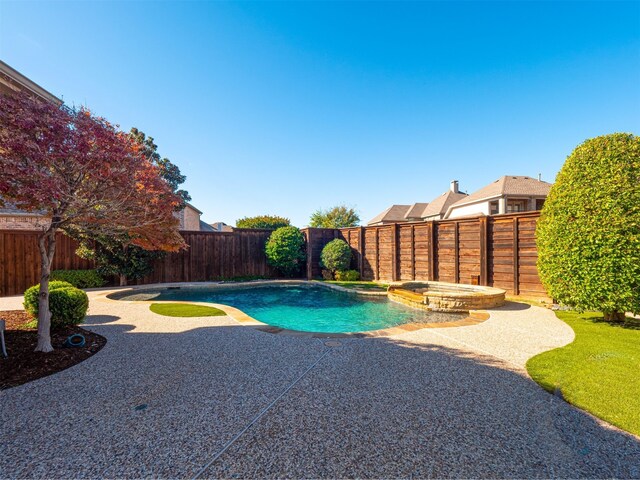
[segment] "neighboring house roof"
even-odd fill
[[[23,214],[27,212],[18,209],[8,204],[3,205],[5,206],[0,207],[0,214]]]
[[[4,62],[0,60],[0,92],[25,91],[25,90],[47,101],[49,101],[57,105],[61,105],[63,101],[16,70]]]
[[[414,203],[413,205],[409,207],[409,208],[404,216],[405,219],[416,218],[422,218],[422,212],[427,208],[429,204],[427,203]]]
[[[213,231],[224,232],[232,232],[234,231],[233,227],[230,226],[223,222],[215,222],[209,225],[211,227]]]
[[[18,208],[14,205],[8,202],[4,202],[4,205],[0,206],[0,215],[11,215],[20,216],[18,215],[27,216],[43,216],[47,214],[43,211],[33,211],[31,212],[24,210]]]
[[[368,222],[369,225],[382,222],[401,222],[406,221],[405,216],[408,210],[412,206],[408,205],[393,205],[378,215]]]
[[[494,182],[459,200],[450,206],[456,207],[498,197],[507,196],[547,196],[553,184],[526,176],[503,176]]]
[[[467,193],[455,192],[448,190],[428,204],[421,214],[421,218],[431,217],[438,215],[443,215],[451,205],[468,197]]]
[[[201,220],[200,221],[200,231],[212,232],[216,231],[212,226]]]

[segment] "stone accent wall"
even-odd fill
[[[48,219],[39,216],[19,215],[11,216],[13,215],[0,215],[0,230],[39,230],[47,226],[49,222]]]
[[[388,290],[388,299],[417,308],[442,312],[462,312],[504,306],[506,290],[491,287],[454,284],[438,282],[418,283],[408,282],[403,284],[390,286]]]

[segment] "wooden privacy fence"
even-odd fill
[[[235,277],[252,276],[273,277],[277,276],[275,271],[267,265],[264,247],[271,230],[237,229],[233,232],[181,232],[189,248],[177,253],[169,253],[163,258],[156,260],[153,273],[135,283],[210,281]],[[0,232],[0,296],[5,296],[22,294],[27,288],[38,283],[40,274],[40,260],[37,239],[38,232],[30,231],[5,230]],[[52,269],[89,269],[94,267],[93,262],[80,258],[75,254],[78,244],[70,238],[60,233],[57,237],[56,251]]]
[[[306,233],[309,244],[307,255],[307,278],[314,278],[320,276],[319,256],[323,246],[334,238],[342,238],[351,246],[354,255],[352,267],[359,271],[363,280],[399,281],[426,280],[494,286],[507,290],[509,294],[542,297],[547,296],[538,276],[536,264],[537,254],[535,239],[535,230],[539,212],[523,213],[430,222],[392,224],[379,226],[347,228],[339,230],[327,229],[308,229]]]
[[[39,232],[15,230],[0,230],[0,296],[5,296],[22,294],[26,289],[40,282],[40,254],[37,240]],[[78,246],[76,241],[60,233],[56,238],[56,251],[53,262],[52,270],[63,269],[67,270],[74,269],[88,269],[93,268],[93,263],[74,254]]]
[[[536,272],[537,251],[535,241],[535,228],[540,212],[523,213],[431,222],[409,223],[339,229],[302,229],[307,241],[307,256],[306,275],[308,279],[321,277],[319,262],[322,247],[335,238],[342,238],[351,246],[354,254],[353,266],[365,280],[404,281],[427,280],[495,286],[506,289],[510,294],[547,297]],[[142,283],[209,281],[249,276],[273,278],[278,276],[275,270],[267,265],[264,247],[271,230],[237,229],[232,232],[181,232],[190,248],[177,253],[170,253],[155,262],[153,273],[137,282]],[[0,296],[22,294],[27,287],[38,283],[40,266],[36,232],[0,230]],[[75,255],[77,242],[59,233],[53,269],[90,269],[94,264]]]
[[[270,278],[278,276],[276,271],[268,265],[264,251],[266,242],[273,231],[260,229],[236,229],[232,232],[181,232],[189,248],[176,253],[169,253],[155,262],[152,274],[140,280],[137,284],[143,284],[169,282],[194,282],[230,279],[237,277],[257,276]]]

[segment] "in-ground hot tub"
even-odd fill
[[[388,290],[388,298],[393,301],[428,310],[446,312],[461,312],[498,307],[504,305],[506,291],[498,288],[491,287],[428,281],[430,282],[410,282],[390,286]]]

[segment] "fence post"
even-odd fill
[[[436,250],[435,246],[436,240],[436,231],[435,233],[436,225],[432,220],[429,224],[429,229],[428,236],[429,234],[428,263],[428,281],[435,281],[435,254]]]
[[[374,280],[379,280],[379,266],[380,262],[379,247],[379,229],[377,226],[375,229],[375,253],[376,263],[375,276]]]
[[[364,279],[364,268],[365,246],[365,229],[362,225],[359,229],[359,237],[358,242],[360,253],[359,259],[358,260],[358,264],[360,276],[361,279]]]
[[[488,241],[488,226],[487,217],[480,217],[479,220],[480,246],[480,285],[487,286],[488,284],[488,253],[487,249]]]
[[[460,259],[459,258],[460,254],[459,243],[459,222],[456,221],[454,224],[454,283],[460,283],[459,268]]]
[[[414,280],[415,282],[416,277],[415,270],[416,272],[415,263],[415,225],[411,225],[411,274],[412,280]]]
[[[392,278],[392,281],[397,281],[398,257],[398,243],[397,241],[398,227],[397,223],[393,223],[391,230],[391,250],[392,256],[391,260],[392,266],[391,264],[392,270],[391,274]]]
[[[519,266],[518,262],[519,258],[519,246],[518,235],[519,227],[518,223],[519,219],[516,215],[513,219],[513,234],[514,238],[513,247],[513,272],[514,278],[513,285],[514,295],[519,295]]]
[[[307,266],[306,270],[307,280],[312,280],[312,267],[313,257],[312,250],[313,252],[312,233],[312,229],[308,227],[307,232]]]

